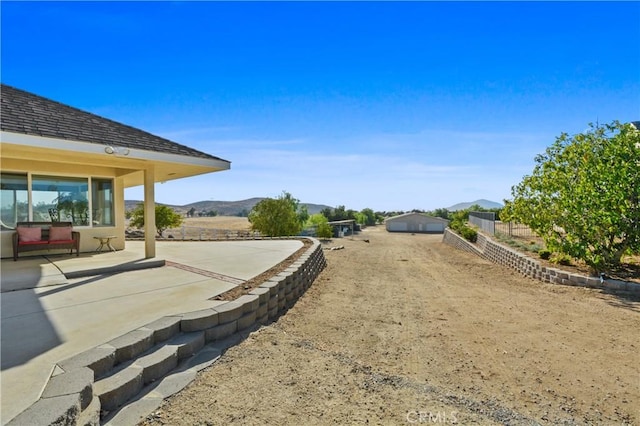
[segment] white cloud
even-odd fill
[[[464,132],[458,131],[426,131],[415,134],[380,134],[337,142],[325,143],[310,138],[278,139],[226,138],[214,141],[206,131],[183,131],[185,136],[181,142],[232,161],[232,170],[158,185],[156,191],[158,201],[175,204],[185,204],[206,199],[231,200],[265,196],[278,196],[284,189],[305,202],[345,206],[356,209],[370,207],[379,210],[406,210],[414,208],[431,209],[448,206],[459,202],[485,198],[500,202],[510,194],[510,188],[532,169],[533,155],[525,157],[539,143],[534,137],[525,134]]]
[[[196,140],[204,136],[209,137],[214,134],[226,133],[239,130],[238,128],[229,126],[211,126],[209,127],[197,127],[166,131],[150,131],[154,134],[181,144],[187,144],[187,141],[191,141]]]

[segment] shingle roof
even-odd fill
[[[219,158],[135,128],[75,108],[1,83],[0,88],[1,105],[0,110],[0,127],[2,131],[46,137],[122,147],[208,159],[227,161]]]

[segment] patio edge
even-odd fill
[[[289,268],[266,281],[245,295],[208,309],[163,317],[108,342],[59,362],[39,399],[26,409],[8,422],[7,426],[43,424],[70,425],[82,424],[98,426],[101,422],[134,423],[151,413],[165,398],[184,388],[195,378],[196,372],[216,361],[225,349],[241,342],[253,330],[276,319],[285,313],[310,286],[327,264],[320,242],[313,238],[305,237],[313,243]],[[177,366],[159,377],[149,374],[170,357],[175,356]],[[166,357],[154,364],[153,358],[161,349]],[[145,398],[144,391],[154,390],[153,398]],[[103,411],[103,404],[112,407],[110,412]],[[175,355],[165,355],[175,349]]]

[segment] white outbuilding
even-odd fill
[[[441,218],[418,213],[408,213],[392,217],[385,220],[385,224],[387,232],[400,232],[423,233],[443,233],[449,222],[448,220]]]

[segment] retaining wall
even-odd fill
[[[477,242],[473,244],[449,229],[446,229],[443,238],[443,242],[459,249],[475,254],[493,262],[516,270],[526,276],[545,282],[564,285],[581,286],[627,292],[640,293],[640,284],[636,283],[609,279],[603,281],[598,277],[590,277],[565,271],[557,268],[551,268],[543,265],[537,260],[523,254],[511,248],[498,243],[479,232]]]
[[[74,356],[58,363],[39,400],[7,424],[12,426],[23,425],[99,425],[106,413],[117,409],[139,394],[144,387],[175,370],[181,360],[187,359],[212,342],[221,341],[243,331],[274,320],[288,310],[307,289],[326,266],[326,261],[319,241],[312,239],[313,245],[288,268],[236,300],[223,303],[212,308],[161,318],[104,344]]]

